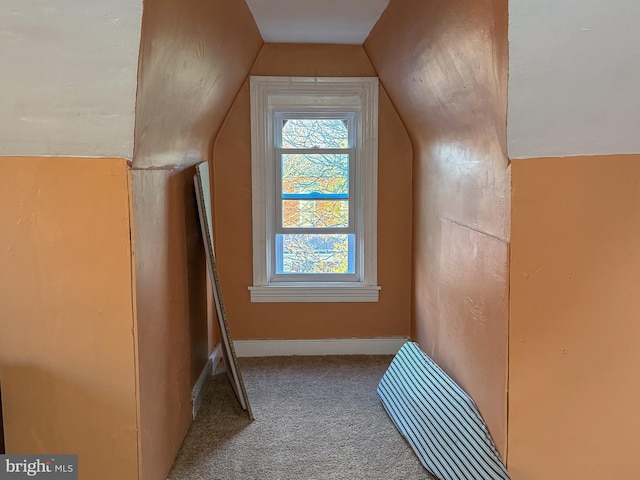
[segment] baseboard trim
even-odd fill
[[[408,339],[408,337],[384,337],[380,338],[327,339],[301,340],[275,340],[271,339],[249,340],[234,340],[235,351],[237,357],[291,356],[296,355],[302,356],[325,355],[394,355]]]
[[[222,357],[220,345],[218,344],[211,354],[192,390],[192,394],[191,398],[192,402],[192,418],[195,419],[198,411],[202,403],[202,399],[204,395],[205,391],[204,387],[209,376],[214,373]]]

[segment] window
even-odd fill
[[[252,302],[267,302],[377,301],[380,288],[376,284],[377,128],[378,78],[351,78],[251,77],[253,232],[253,284],[250,288]]]

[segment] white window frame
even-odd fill
[[[252,76],[250,80],[251,102],[252,162],[253,272],[253,286],[249,287],[252,302],[377,302],[380,288],[377,284],[377,184],[378,140],[378,79],[374,77],[274,77]],[[350,197],[353,192],[353,229],[356,239],[356,274],[322,274],[322,282],[314,275],[285,275],[275,275],[275,268],[276,198],[277,175],[275,119],[304,114],[312,116],[350,115],[355,125],[352,165],[350,172]]]

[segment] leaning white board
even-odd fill
[[[227,374],[242,409],[246,410],[250,420],[254,419],[250,406],[242,377],[237,365],[235,350],[228,326],[226,312],[222,298],[215,260],[214,243],[212,227],[212,206],[211,202],[208,163],[204,162],[197,165],[194,180],[202,234],[206,252],[208,270],[210,275],[218,321],[221,343]]]

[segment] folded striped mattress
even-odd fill
[[[399,350],[378,385],[377,392],[389,416],[416,454],[425,468],[440,480],[496,480],[509,479],[509,476],[477,407],[473,401],[445,372],[412,342],[407,342]]]

